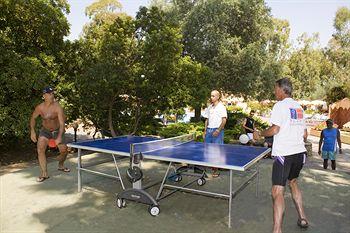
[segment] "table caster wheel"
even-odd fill
[[[154,217],[158,215],[160,211],[160,210],[159,206],[150,206],[148,210],[151,216],[155,216]]]
[[[122,208],[126,207],[126,201],[124,199],[118,198],[117,197],[116,204],[118,208]]]
[[[207,181],[203,178],[201,178],[197,180],[197,184],[200,186],[203,186],[206,182]]]
[[[181,175],[177,175],[174,180],[175,182],[179,182],[182,181],[182,176]]]

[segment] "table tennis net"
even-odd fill
[[[153,141],[139,143],[135,143],[131,145],[131,150],[133,154],[141,153],[145,153],[159,150],[171,147],[173,147],[192,141],[195,139],[195,134],[185,134],[187,135],[183,135],[175,137],[164,139]]]

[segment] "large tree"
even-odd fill
[[[85,25],[82,37],[72,43],[67,43],[64,59],[65,66],[63,67],[65,75],[65,82],[60,84],[61,91],[64,95],[65,102],[69,108],[69,117],[72,119],[80,118],[92,121],[95,126],[99,129],[109,129],[113,135],[120,133],[125,128],[115,128],[113,118],[117,117],[122,123],[123,119],[118,115],[125,110],[124,98],[123,96],[130,86],[130,80],[133,75],[135,48],[134,32],[135,28],[134,20],[121,11],[121,6],[119,2],[115,0],[102,0],[94,3],[86,8],[86,13],[92,21]]]
[[[337,11],[334,21],[334,26],[336,30],[327,47],[322,49],[318,45],[318,35],[316,34],[309,38],[305,33],[298,38],[298,46],[291,50],[290,54],[287,60],[288,70],[284,73],[293,80],[295,89],[294,93],[296,98],[319,99],[327,99],[328,102],[333,98],[332,91],[340,89],[349,90],[350,62],[349,64],[350,56],[350,32],[349,28],[350,22],[350,10],[344,7]],[[334,94],[337,96],[344,96],[341,94]]]
[[[305,98],[309,99],[314,98],[315,93],[320,92],[318,89],[322,88],[326,84],[328,80],[328,76],[322,76],[322,66],[326,61],[323,53],[321,48],[315,48],[318,41],[318,35],[316,34],[309,38],[306,34],[304,34],[298,38],[299,45],[297,49],[293,50],[292,54],[288,60],[289,71],[287,75],[292,79],[293,83],[294,90],[293,95],[297,98]]]
[[[334,72],[332,78],[333,82],[340,86],[344,86],[349,96],[350,96],[350,84],[349,80],[350,74],[350,9],[345,7],[341,7],[336,13],[334,21],[334,25],[336,32],[333,36],[328,45],[325,51],[327,58],[333,65]]]
[[[169,18],[176,19],[182,28],[184,49],[184,54],[189,56],[196,61],[211,68],[215,79],[211,81],[211,86],[225,91],[231,93],[258,98],[269,97],[273,85],[273,81],[283,73],[283,60],[286,56],[288,44],[289,26],[286,21],[278,20],[271,17],[269,9],[262,0],[245,1],[241,0],[211,0],[199,1],[185,0],[159,1],[159,0],[152,3],[163,7],[167,11]]]
[[[63,37],[68,35],[69,25],[64,13],[69,13],[69,6],[66,0],[29,0],[25,1],[17,0],[2,0],[0,4],[0,11],[1,15],[0,20],[0,30],[5,34],[8,39],[8,43],[7,46],[18,53],[24,55],[33,56],[37,57],[39,54],[43,53],[47,55],[57,55],[64,45]]]
[[[181,34],[179,28],[171,22],[167,20],[162,11],[155,7],[149,9],[145,7],[140,9],[135,20],[117,10],[120,6],[117,1],[99,1],[90,6],[87,11],[92,20],[84,29],[84,33],[81,39],[70,45],[71,49],[66,52],[75,60],[74,64],[78,66],[79,72],[69,78],[71,85],[66,85],[66,89],[73,89],[74,96],[67,98],[67,102],[74,103],[72,107],[76,109],[72,113],[77,113],[81,117],[85,117],[93,122],[97,128],[110,130],[113,135],[131,133],[137,133],[150,123],[156,114],[174,108],[184,107],[186,97],[183,93],[179,74],[182,49],[181,40]],[[177,95],[176,102],[173,97]],[[108,8],[103,4],[108,3]],[[110,4],[116,4],[115,8]],[[79,66],[81,60],[82,67]]]
[[[68,22],[64,14],[69,12],[69,7],[65,0],[44,0],[38,1],[30,0],[26,1],[4,0],[0,4],[0,67],[1,71],[0,78],[0,106],[1,110],[0,117],[0,138],[9,141],[10,137],[19,138],[27,138],[28,130],[28,124],[30,117],[35,105],[41,101],[41,90],[46,85],[58,83],[59,80],[57,59],[64,46],[63,38],[68,34],[69,27]]]
[[[334,39],[338,41],[342,47],[346,47],[349,48],[350,46],[350,9],[346,7],[342,7],[337,10],[336,15],[334,21],[334,26],[336,30],[336,32],[334,35]]]

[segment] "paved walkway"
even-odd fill
[[[84,187],[83,192],[77,194],[76,160],[74,155],[70,155],[67,165],[72,168],[72,172],[68,174],[57,171],[57,162],[51,160],[49,164],[50,179],[42,183],[37,183],[35,179],[38,174],[38,166],[34,163],[1,168],[0,184],[1,198],[0,232],[6,233],[15,232],[82,232],[86,233],[107,232],[150,232],[154,233],[177,232],[216,232],[258,233],[271,232],[272,220],[271,193],[271,171],[272,159],[264,159],[261,165],[260,194],[258,198],[255,197],[255,187],[254,183],[249,186],[236,197],[233,204],[232,229],[227,229],[227,202],[223,200],[182,193],[178,193],[160,202],[161,212],[158,217],[152,217],[148,214],[147,206],[128,202],[127,208],[121,209],[116,208],[114,202],[116,193],[122,191],[119,183],[107,178],[93,176],[89,174],[84,175]],[[306,211],[311,225],[309,229],[303,232],[314,233],[350,233],[350,145],[344,145],[344,154],[339,155],[337,171],[326,170],[322,169],[322,160],[316,154],[318,138],[309,137],[314,144],[314,155],[310,157],[303,171],[299,182],[303,193]],[[283,229],[285,233],[301,232],[296,223],[297,217],[289,190],[285,193],[286,205],[286,210]],[[146,180],[159,179],[160,175],[166,170],[166,163],[144,162]],[[210,178],[203,188],[221,190],[227,190],[225,185],[229,182],[223,171],[221,176],[214,180]],[[113,172],[113,164],[98,165],[97,169]],[[85,159],[100,159],[96,154],[85,155]],[[124,161],[121,165],[121,171],[124,175],[128,164]],[[243,178],[239,176],[235,179],[235,184]],[[150,193],[155,194],[156,189],[152,189]]]

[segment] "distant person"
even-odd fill
[[[249,139],[250,144],[251,143],[255,143],[254,136],[255,126],[255,122],[254,118],[255,112],[254,110],[251,110],[249,114],[250,115],[246,117],[243,122],[242,125],[245,130],[246,133]]]
[[[292,99],[292,82],[287,78],[283,78],[276,81],[274,90],[276,98],[278,101],[273,107],[270,120],[272,126],[261,132],[256,132],[261,136],[269,137],[273,135],[272,154],[274,161],[272,171],[272,188],[273,210],[273,233],[281,233],[284,213],[285,209],[284,192],[287,181],[289,181],[289,186],[291,190],[292,196],[298,215],[297,225],[302,228],[307,228],[309,225],[303,206],[302,195],[297,183],[297,179],[303,167],[306,157],[306,153],[305,142],[307,137],[307,133],[303,110],[299,103]]]
[[[205,119],[204,140],[207,143],[212,143],[223,144],[224,140],[224,127],[226,123],[227,117],[227,111],[225,105],[221,101],[221,95],[219,91],[213,90],[211,93],[210,101],[211,103],[203,115]],[[214,168],[213,169],[212,177],[218,177],[220,173],[219,173],[218,169]]]
[[[332,170],[336,170],[336,155],[337,149],[336,145],[338,142],[339,149],[339,153],[342,154],[341,143],[340,133],[339,129],[333,127],[333,120],[329,118],[326,122],[327,128],[323,129],[321,132],[321,134],[319,142],[319,147],[318,154],[321,155],[324,160],[323,165],[324,169],[327,169],[328,165],[328,160],[330,159],[331,160],[331,164]],[[322,146],[322,151],[321,149]]]
[[[43,96],[44,102],[36,106],[30,120],[31,140],[35,143],[37,143],[38,158],[40,167],[40,175],[37,179],[37,182],[42,182],[49,178],[47,167],[47,162],[45,153],[50,139],[54,139],[54,143],[58,148],[60,153],[57,157],[58,162],[58,170],[65,172],[70,172],[69,168],[64,167],[64,163],[68,154],[67,147],[64,141],[65,120],[65,116],[62,108],[58,102],[54,98],[54,89],[50,87],[43,88]],[[42,127],[40,130],[38,139],[35,130],[35,121],[38,116],[41,116],[42,120]]]

